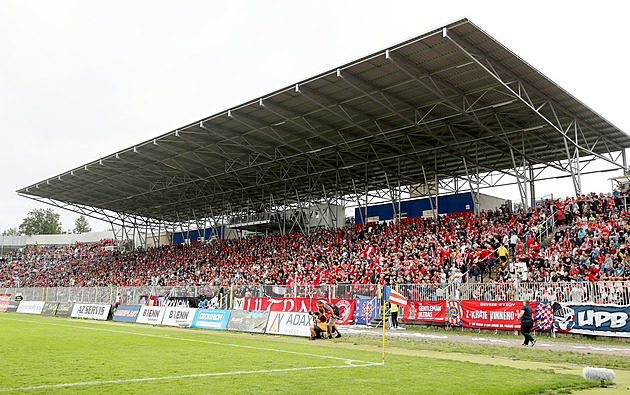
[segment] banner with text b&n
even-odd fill
[[[162,325],[177,326],[183,326],[188,327],[192,326],[193,321],[197,308],[177,307],[167,307],[162,321]]]

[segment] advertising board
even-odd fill
[[[166,308],[159,306],[142,306],[137,317],[136,322],[140,323],[149,324],[155,324],[160,325],[162,322]]]
[[[75,303],[72,310],[71,317],[76,318],[81,318],[101,320],[107,320],[111,309],[111,305],[107,304],[97,304]]]
[[[269,316],[266,328],[266,333],[299,336],[304,336],[311,337],[310,328],[313,324],[313,319],[308,313],[294,312],[280,312],[272,311]]]
[[[45,302],[43,301],[22,301],[19,306],[17,310],[18,313],[39,314],[41,314],[41,312],[44,306]]]
[[[162,325],[177,326],[184,326],[189,327],[191,326],[197,309],[193,308],[179,307],[167,307],[165,313],[162,323]]]
[[[56,316],[69,317],[71,316],[74,307],[74,303],[72,302],[62,302],[57,305],[57,308],[55,314]]]
[[[18,307],[21,302],[19,301],[11,300],[13,301],[9,301],[9,302],[7,305],[6,311],[9,312],[17,312]]]
[[[227,329],[228,320],[229,320],[231,311],[227,310],[201,309],[197,309],[194,318],[192,325],[194,327],[210,329]]]
[[[137,305],[119,305],[116,310],[113,314],[113,321],[131,322],[135,322],[139,314],[141,306]]]
[[[46,302],[41,312],[42,315],[55,315],[57,308],[57,307],[59,303],[57,302]]]
[[[254,311],[232,310],[227,327],[228,330],[232,330],[248,332],[257,332],[261,333],[265,331],[266,326],[270,313],[267,311]]]

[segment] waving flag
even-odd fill
[[[359,254],[360,257],[373,261],[373,257],[375,253],[376,254],[380,253],[380,249],[377,247],[368,246],[362,251]]]
[[[384,292],[384,298],[385,302],[388,302],[396,304],[400,306],[407,306],[408,302],[406,298],[401,294],[390,288],[389,286],[385,285]]]

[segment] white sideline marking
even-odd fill
[[[67,387],[91,385],[113,384],[150,381],[189,378],[216,376],[221,376],[245,374],[266,373],[320,369],[348,368],[351,367],[364,367],[382,365],[382,363],[369,363],[364,365],[352,365],[330,366],[303,367],[299,368],[273,369],[269,370],[247,371],[223,372],[215,373],[193,374],[189,375],[173,376],[157,377],[149,378],[129,379],[102,381],[67,383],[51,385],[35,386],[30,387],[10,388],[0,389],[0,392],[24,390],[46,389]]]
[[[251,346],[237,344],[225,343],[203,340],[183,338],[173,337],[169,335],[160,335],[132,332],[115,330],[111,329],[99,328],[62,324],[19,319],[4,317],[0,317],[0,319],[40,324],[45,325],[57,326],[82,329],[101,331],[116,333],[127,334],[150,337],[155,337],[165,339],[177,340],[209,344],[261,350],[308,356],[339,360],[343,360],[346,364],[351,363],[371,364],[373,362],[357,360],[346,358],[299,352],[293,351]]]
[[[22,390],[54,388],[77,386],[149,381],[212,376],[278,372],[306,370],[313,369],[327,369],[353,367],[363,367],[383,365],[382,361],[377,363],[346,358],[292,351],[250,346],[237,344],[224,343],[202,340],[173,337],[166,335],[159,335],[116,330],[55,323],[42,322],[4,317],[0,317],[0,319],[7,320],[65,327],[109,332],[159,338],[203,343],[209,344],[278,352],[292,354],[324,358],[344,361],[346,365],[334,366],[324,366],[280,369],[249,371],[224,372],[216,373],[197,374],[177,376],[169,376],[153,378],[129,379],[120,380],[68,383],[62,384],[27,387],[0,389],[0,392]]]

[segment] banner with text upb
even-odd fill
[[[568,304],[555,302],[553,305],[554,319],[554,326],[557,331],[579,334],[622,337],[630,337],[630,306],[579,304]]]

